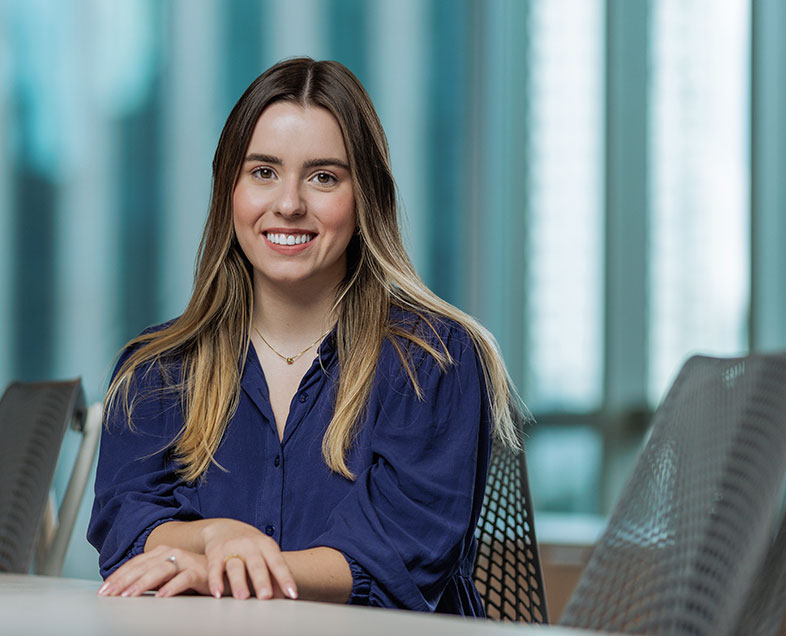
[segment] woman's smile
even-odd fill
[[[292,230],[288,229],[275,228],[266,230],[261,233],[267,244],[268,248],[279,254],[290,255],[294,255],[302,253],[314,245],[315,238],[319,235],[315,232],[297,229]]]
[[[279,246],[293,246],[306,244],[311,242],[316,235],[312,233],[290,232],[281,232],[265,231],[264,235],[270,243]]]

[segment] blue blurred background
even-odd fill
[[[90,400],[100,400],[117,350],[144,327],[179,314],[189,296],[196,250],[208,205],[212,156],[224,119],[247,85],[270,64],[293,54],[340,60],[367,86],[386,128],[404,210],[409,249],[422,277],[439,295],[481,319],[496,334],[519,389],[538,421],[527,439],[530,477],[540,528],[583,529],[582,521],[607,514],[646,432],[647,420],[685,357],[695,352],[727,354],[786,347],[786,49],[786,4],[775,0],[32,0],[0,0],[0,387],[12,380],[82,377]],[[97,577],[96,554],[83,538],[92,497],[87,496],[66,562],[66,576]],[[59,468],[56,489],[63,490],[67,471]],[[68,438],[64,458],[77,441]]]

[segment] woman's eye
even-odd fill
[[[315,175],[314,179],[321,185],[330,185],[335,184],[337,180],[332,174],[324,172],[320,172]]]
[[[270,168],[262,167],[258,167],[251,172],[257,177],[263,179],[269,179],[273,177],[273,172]]]

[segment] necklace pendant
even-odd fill
[[[292,365],[294,361],[294,359],[290,357],[287,357],[286,360],[287,364]]]

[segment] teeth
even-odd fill
[[[269,233],[266,236],[267,240],[278,245],[297,245],[306,243],[312,239],[312,234],[285,234],[281,233],[277,234]]]

